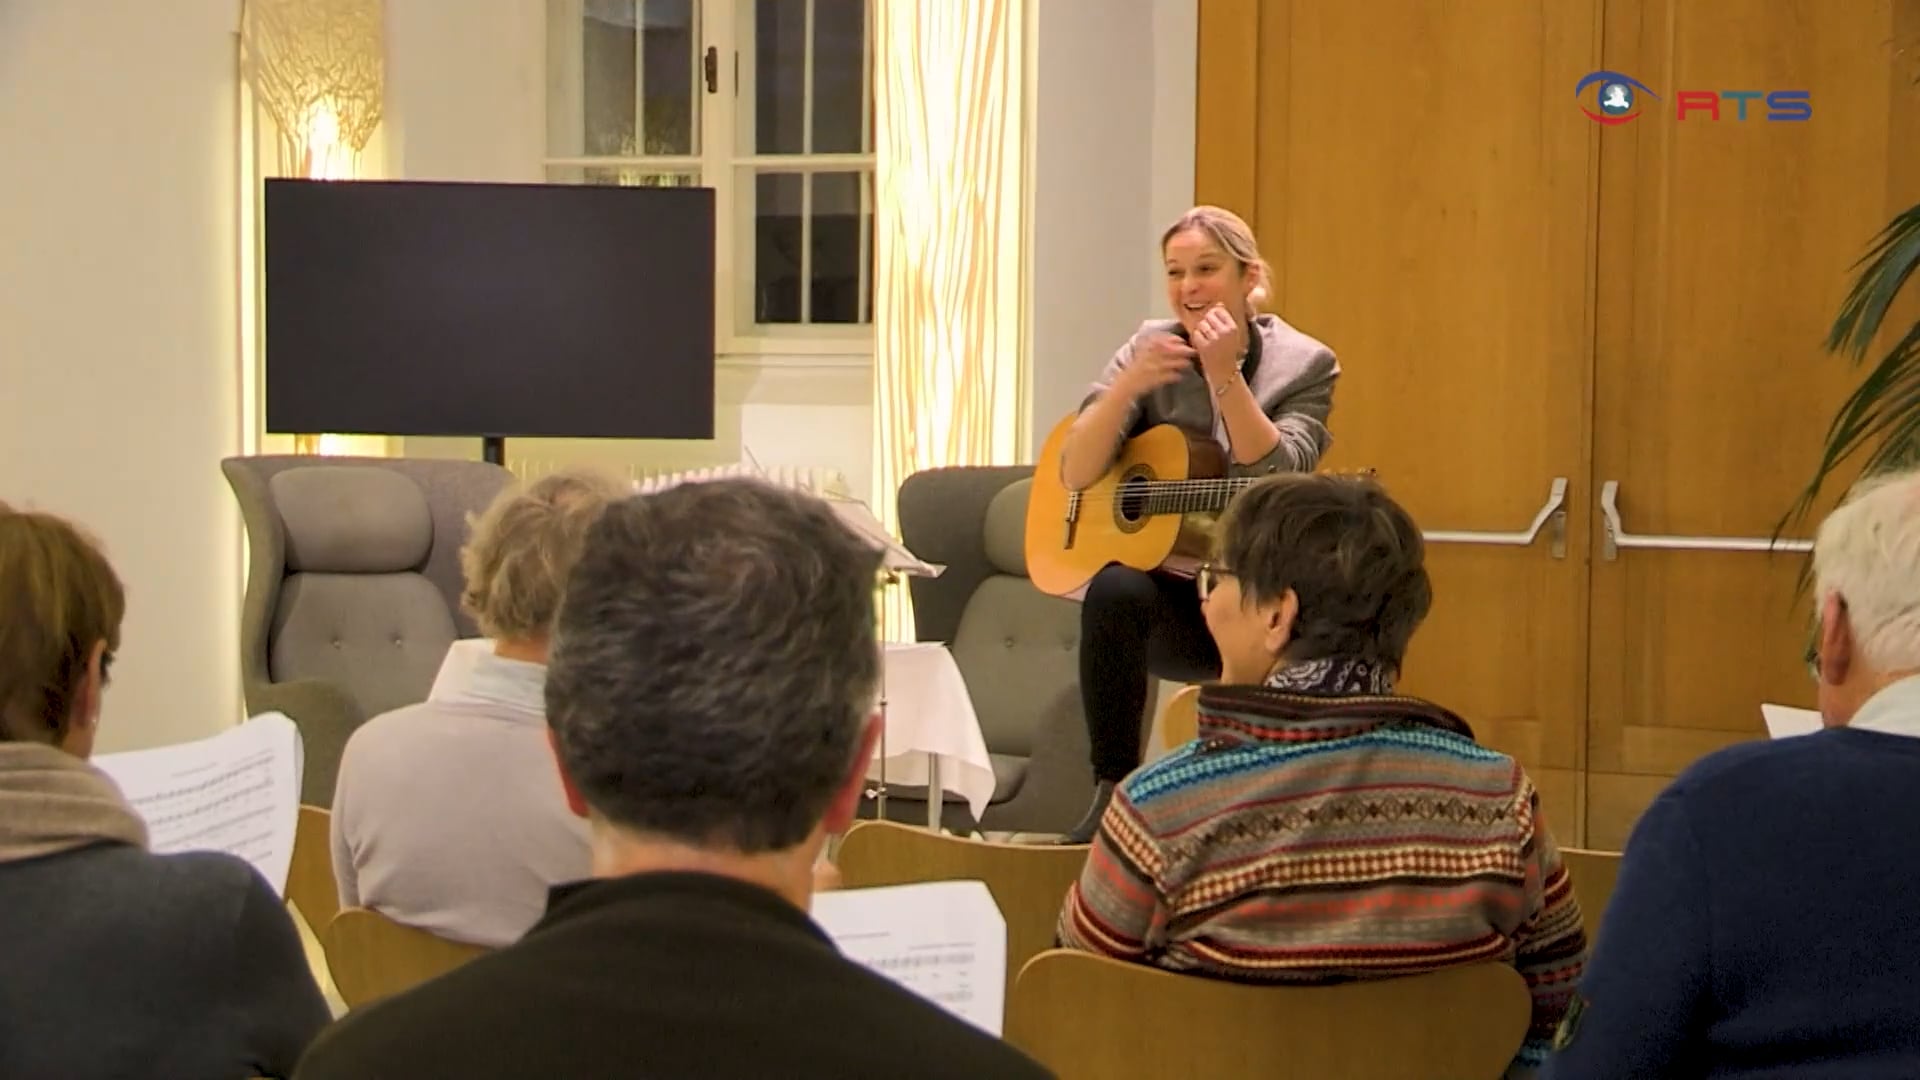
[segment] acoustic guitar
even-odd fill
[[[1176,425],[1159,424],[1124,442],[1114,463],[1100,479],[1081,491],[1069,491],[1060,480],[1060,461],[1068,433],[1078,416],[1074,413],[1058,423],[1042,446],[1032,484],[1025,527],[1025,552],[1028,574],[1038,589],[1056,596],[1077,594],[1106,564],[1117,563],[1144,571],[1199,563],[1209,551],[1214,523],[1232,497],[1258,481],[1261,477],[1226,478],[1226,455],[1213,439],[1193,437]]]

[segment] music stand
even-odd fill
[[[896,540],[865,503],[855,499],[829,495],[823,497],[838,519],[882,554],[882,564],[876,587],[883,592],[887,587],[900,584],[905,578],[938,576],[945,570],[944,566],[926,562],[915,555],[900,541]],[[865,792],[876,800],[876,818],[885,820],[887,791],[886,774],[886,746],[888,696],[886,686],[885,659],[883,654],[879,704],[882,723],[879,756],[880,775],[875,786]],[[938,809],[944,801],[944,791],[940,789],[937,771],[930,770],[928,790],[930,820],[937,820]]]

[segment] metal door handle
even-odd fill
[[[1600,501],[1605,530],[1602,553],[1604,560],[1615,560],[1619,548],[1737,552],[1807,552],[1813,548],[1810,540],[1773,540],[1766,538],[1634,534],[1626,532],[1622,526],[1617,506],[1618,482],[1609,480],[1602,485]]]
[[[1557,559],[1565,557],[1565,530],[1566,512],[1564,504],[1568,478],[1556,477],[1552,482],[1547,500],[1524,530],[1509,532],[1442,530],[1423,531],[1426,542],[1519,546],[1530,546],[1544,527],[1549,530],[1552,557]]]

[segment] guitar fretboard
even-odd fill
[[[1177,514],[1217,511],[1223,509],[1232,498],[1258,481],[1258,476],[1246,478],[1163,481],[1149,481],[1123,487],[1124,499],[1146,515]]]

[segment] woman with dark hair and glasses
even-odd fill
[[[1223,679],[1199,692],[1197,740],[1126,777],[1105,811],[1083,875],[1068,895],[1058,929],[1062,944],[1170,969],[1250,981],[1301,983],[1398,976],[1487,961],[1510,962],[1524,975],[1533,993],[1532,1024],[1514,1069],[1522,1074],[1543,1062],[1587,954],[1580,910],[1529,776],[1512,758],[1477,744],[1468,723],[1440,705],[1395,692],[1406,649],[1432,601],[1422,536],[1411,517],[1370,477],[1294,474],[1261,481],[1236,500],[1223,519],[1214,557],[1196,576],[1208,630],[1219,651]]]

